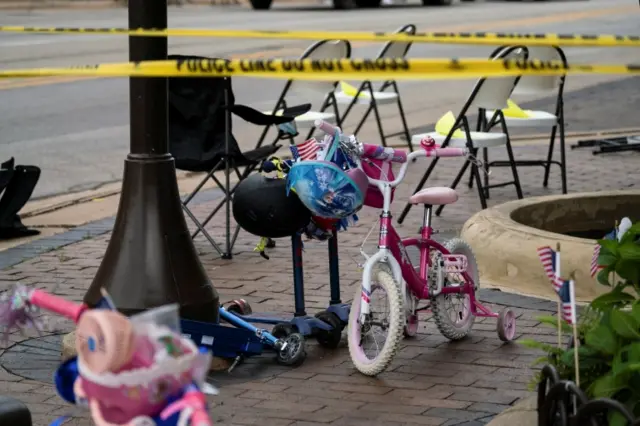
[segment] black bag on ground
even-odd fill
[[[19,238],[29,236],[38,235],[40,231],[28,228],[22,223],[18,213],[24,206],[28,202],[39,179],[41,171],[37,166],[15,166],[15,162],[12,157],[10,160],[0,165],[0,240]]]

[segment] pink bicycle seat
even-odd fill
[[[430,188],[422,189],[409,198],[409,202],[412,204],[439,205],[454,204],[458,199],[458,195],[455,190],[447,187],[432,187]]]

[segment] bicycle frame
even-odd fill
[[[472,289],[475,284],[472,279],[466,271],[461,273],[465,282],[463,286],[436,288],[434,292],[430,292],[428,276],[431,265],[431,250],[434,249],[444,255],[451,254],[443,245],[431,239],[433,232],[431,225],[432,206],[425,206],[422,228],[420,232],[420,238],[411,238],[401,239],[392,224],[392,216],[390,210],[391,190],[403,179],[408,164],[404,164],[399,177],[393,182],[386,182],[369,178],[371,183],[377,185],[383,196],[384,201],[380,220],[378,252],[367,258],[363,268],[360,320],[364,322],[365,318],[370,312],[371,278],[375,265],[380,262],[388,263],[395,281],[401,285],[405,281],[411,293],[419,299],[426,299],[439,294],[464,293],[469,294],[471,314],[475,316],[497,316],[478,302]],[[420,249],[420,264],[417,272],[408,255],[406,248],[414,245]],[[419,152],[414,152],[408,156],[407,163],[411,162],[411,157]]]

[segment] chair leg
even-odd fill
[[[411,137],[408,126],[405,114],[404,109],[398,89],[394,80],[393,85],[396,94],[398,95],[397,99],[397,103],[398,109],[402,124],[402,130],[406,139],[408,147],[410,152],[413,152],[413,146],[411,142]]]
[[[474,163],[471,166],[471,172],[475,179],[481,206],[483,210],[487,208],[487,203],[485,195],[485,190],[482,186],[478,165]],[[519,181],[516,186],[519,187]]]
[[[198,229],[204,236],[219,254],[222,256],[224,255],[224,252],[211,236],[208,232],[188,208],[184,203],[182,206],[184,211],[189,217]]]
[[[515,160],[511,144],[510,137],[505,123],[504,116],[501,119],[501,125],[503,133],[506,135],[506,147],[512,172],[513,177],[517,195],[518,199],[522,199],[523,195],[520,183]]]
[[[484,147],[483,149],[482,147],[483,159],[483,171],[484,187],[485,195],[487,199],[490,199],[489,178],[489,169],[488,148]]]
[[[553,152],[555,145],[555,140],[558,124],[556,124],[552,129],[550,137],[547,159],[544,169],[543,187],[548,187],[548,182],[550,173],[550,169],[552,164],[553,158]]]
[[[463,165],[460,170],[458,174],[455,178],[450,187],[453,189],[455,189],[469,167],[470,163],[471,162],[467,160]],[[436,211],[434,215],[439,216],[444,208],[444,205],[440,205]]]
[[[373,95],[371,95],[371,107],[372,107],[377,124],[378,129],[382,144],[385,147],[387,147],[387,144],[385,135],[382,126],[381,117],[379,112],[377,103],[373,97]]]
[[[368,117],[372,111],[372,107],[370,103],[367,108],[367,110],[360,121],[356,127],[356,128],[353,133],[354,136],[358,136],[357,135],[366,121]]]
[[[562,117],[561,120],[559,132],[560,134],[560,140],[561,162],[561,171],[562,193],[567,195],[567,188],[566,165],[566,153],[564,123],[564,117]]]
[[[485,115],[486,113],[484,109],[480,108],[478,112],[478,119],[476,125],[476,131],[481,132],[488,132],[490,129]],[[473,188],[474,177],[471,171],[469,175],[468,185],[469,189]]]
[[[432,172],[440,158],[439,157],[434,158],[422,177],[413,193],[414,194],[421,190],[424,186],[428,178]],[[398,219],[398,224],[402,224],[408,213],[413,205],[409,203],[406,203],[404,208],[401,214]]]

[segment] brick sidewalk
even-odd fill
[[[310,340],[307,361],[295,370],[278,367],[270,357],[257,358],[238,367],[232,374],[216,373],[210,380],[221,387],[221,395],[211,399],[214,424],[223,425],[387,425],[485,425],[494,415],[528,394],[527,388],[532,372],[529,366],[537,353],[514,344],[502,346],[496,335],[494,320],[478,321],[469,339],[453,344],[442,338],[426,315],[421,318],[419,338],[404,341],[402,349],[390,369],[376,378],[365,378],[351,367],[345,341],[336,351],[324,350]],[[195,241],[202,261],[223,301],[238,297],[249,299],[255,311],[293,311],[290,248],[287,239],[279,240],[276,248],[269,251],[270,260],[264,260],[252,251],[258,238],[241,232],[232,261],[219,259],[214,250],[199,238]],[[109,235],[95,232],[65,240],[62,236],[57,247],[52,243],[44,244],[40,251],[28,247],[30,255],[16,256],[12,261],[2,261],[7,252],[0,253],[0,291],[18,282],[52,290],[57,284],[56,293],[77,301],[81,300],[100,263]],[[53,390],[51,376],[59,357],[57,342],[61,337],[53,334],[40,338],[15,334],[11,336],[12,347],[0,352],[0,394],[8,394],[26,402],[33,413],[35,426],[45,426],[60,415],[73,413],[69,425],[90,425],[88,417],[63,403]],[[567,148],[569,168],[568,178],[571,192],[629,188],[639,183],[638,154],[628,153],[594,156],[588,151],[572,151]],[[479,296],[490,305],[509,305],[517,312],[519,334],[554,342],[553,331],[539,326],[535,316],[555,311],[555,303],[484,289]],[[354,259],[359,259],[358,247],[379,213],[367,209],[360,213],[360,223],[340,236],[340,260],[343,301],[349,301],[360,278]],[[309,314],[327,307],[329,296],[326,244],[308,241],[305,245],[306,298]],[[461,185],[460,202],[444,209],[444,217],[433,219],[437,229],[456,232],[479,207],[476,193]],[[559,173],[554,169],[550,189],[541,188],[542,168],[521,168],[519,172],[526,196],[559,193]],[[462,163],[455,159],[444,159],[437,168],[429,185],[448,185]],[[414,164],[404,186],[396,192],[395,212],[399,211],[427,163]],[[521,146],[514,149],[518,158],[542,158],[546,151],[546,146]],[[495,204],[516,198],[512,186],[493,190],[490,203]],[[415,233],[422,214],[415,208],[400,229],[403,234]],[[197,215],[204,216],[214,203],[211,194],[194,209]],[[496,169],[491,175],[492,183],[508,179],[507,169]],[[58,335],[71,329],[71,324],[57,322]],[[220,216],[212,229],[213,235],[220,235]],[[493,159],[502,159],[499,148]]]

